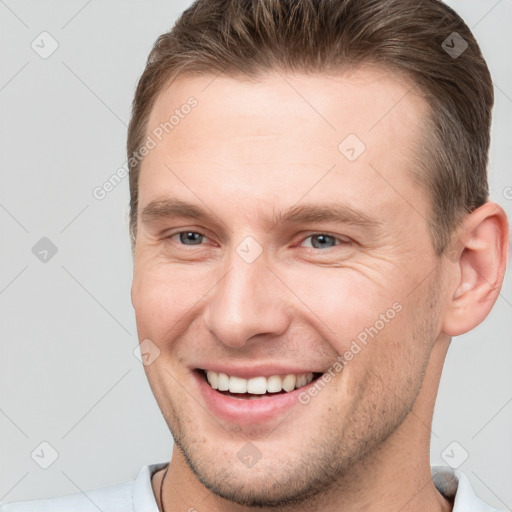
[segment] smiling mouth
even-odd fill
[[[210,370],[198,369],[204,379],[212,389],[224,395],[237,399],[259,399],[278,394],[285,394],[308,385],[312,382],[320,377],[322,373],[310,372],[294,374],[263,376],[259,376],[247,379],[240,377],[227,375],[227,374]]]

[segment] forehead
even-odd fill
[[[147,136],[155,140],[155,146],[143,160],[139,182],[139,204],[143,205],[156,198],[181,191],[192,198],[194,190],[215,201],[235,200],[248,206],[251,199],[263,206],[268,203],[284,202],[295,203],[307,192],[310,198],[327,194],[352,204],[363,202],[376,206],[380,199],[382,208],[407,208],[400,196],[405,194],[409,201],[423,201],[409,173],[415,146],[419,139],[421,121],[428,108],[410,81],[380,69],[365,67],[346,71],[337,75],[272,73],[253,81],[223,76],[182,77],[171,84],[157,99],[148,120]]]
[[[245,115],[255,120],[266,118],[269,122],[281,122],[292,114],[303,117],[311,122],[313,128],[320,119],[334,131],[342,132],[350,129],[359,131],[362,135],[375,129],[381,125],[389,127],[396,119],[414,121],[427,111],[427,107],[416,84],[402,72],[396,72],[374,65],[361,65],[339,70],[336,74],[318,73],[289,73],[282,71],[273,71],[255,78],[219,75],[179,76],[159,94],[152,109],[147,127],[148,131],[153,127],[168,120],[174,109],[179,109],[193,96],[201,107],[194,110],[207,117],[213,115],[215,123],[227,121],[233,116]],[[218,118],[220,108],[223,115]]]

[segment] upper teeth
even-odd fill
[[[276,393],[283,390],[288,392],[310,383],[313,379],[313,373],[291,374],[282,376],[278,375],[274,375],[267,378],[263,376],[246,379],[235,376],[230,376],[224,373],[208,370],[206,373],[208,381],[212,388],[221,391],[228,391],[232,393],[246,393],[255,394]]]

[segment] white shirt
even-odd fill
[[[96,512],[100,510],[106,512],[159,512],[151,483],[152,474],[167,465],[167,462],[147,465],[141,468],[135,480],[106,487],[94,489],[83,493],[78,493],[52,498],[19,502],[0,505],[0,512]],[[455,496],[453,512],[501,512],[491,507],[476,497],[466,476],[462,473],[447,467],[434,466],[432,470],[433,480],[436,487],[442,494],[450,498]]]

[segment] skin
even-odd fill
[[[362,67],[333,76],[267,73],[258,83],[227,77],[183,77],[166,88],[155,103],[148,124],[148,133],[194,95],[199,104],[143,159],[139,184],[139,213],[135,248],[132,298],[140,340],[151,339],[161,353],[145,370],[153,393],[176,442],[163,489],[165,510],[245,511],[249,510],[446,511],[452,508],[431,483],[429,459],[430,426],[442,367],[451,337],[468,331],[483,320],[496,300],[505,270],[508,225],[502,208],[489,202],[470,214],[455,235],[450,257],[436,256],[426,222],[431,212],[430,199],[410,175],[410,164],[428,106],[406,80],[376,68]],[[212,361],[222,364],[282,363],[306,370],[327,370],[365,328],[371,326],[396,302],[402,309],[307,405],[296,403],[289,413],[258,424],[240,425],[212,416],[199,392],[191,370]],[[345,204],[377,221],[378,227],[329,221],[274,225],[270,214],[297,205]],[[210,219],[164,218],[142,221],[141,212],[152,200],[173,197],[208,208]],[[337,147],[348,134],[357,134],[367,148],[355,161],[348,161]],[[249,264],[235,250],[248,235],[256,239],[264,252]],[[236,454],[248,441],[258,448],[262,458],[251,468],[241,463]],[[194,246],[180,240],[179,231],[191,231],[205,236]],[[162,470],[153,476],[152,483],[158,505]],[[319,247],[313,234],[336,237]]]

